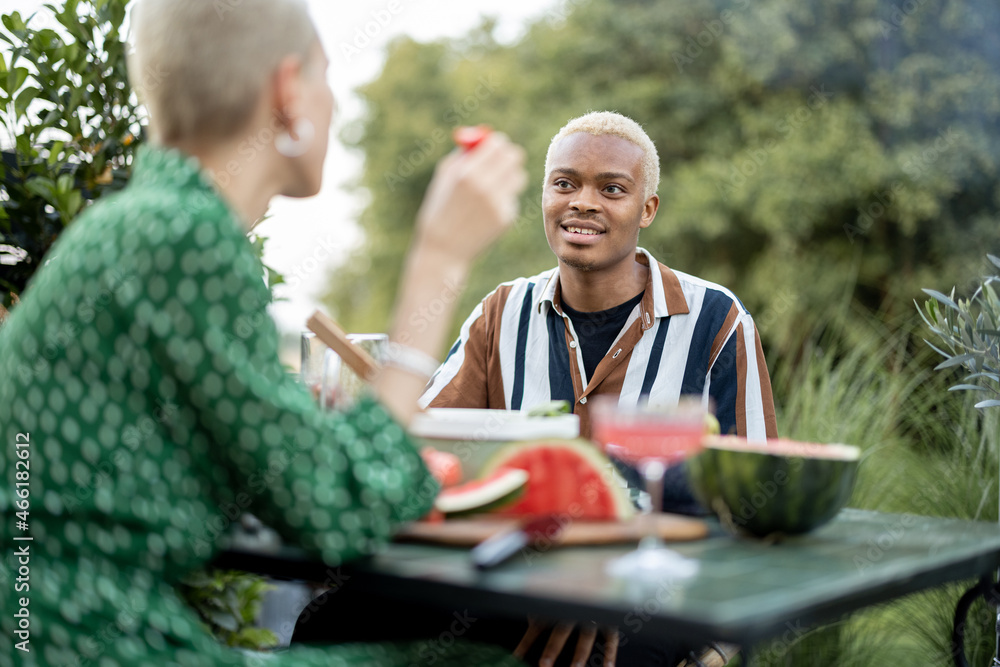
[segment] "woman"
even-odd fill
[[[15,589],[31,617],[26,623],[5,612],[0,623],[0,655],[17,655],[22,665],[237,665],[253,659],[218,646],[172,589],[184,572],[207,563],[234,504],[259,516],[289,540],[334,564],[372,551],[399,522],[422,516],[431,504],[436,488],[404,431],[450,322],[450,299],[439,299],[449,285],[462,283],[474,255],[494,240],[515,217],[517,196],[526,182],[522,151],[497,134],[470,153],[449,155],[439,166],[417,218],[415,240],[405,267],[391,338],[402,346],[375,383],[376,396],[342,417],[322,413],[278,363],[276,330],[270,320],[254,326],[270,297],[246,233],[277,193],[301,198],[318,192],[334,102],[325,78],[328,61],[301,0],[140,0],[132,15],[135,49],[129,70],[149,109],[153,145],[140,152],[127,190],[87,211],[67,230],[0,332],[0,438],[3,442],[0,544],[24,549],[31,576]],[[421,656],[421,642],[296,650],[266,659],[269,664],[412,664]],[[517,663],[499,649],[467,644],[441,656],[440,665]],[[411,331],[404,326],[434,299],[446,312]],[[7,557],[3,573],[12,586],[20,564]],[[21,510],[28,528],[15,527],[14,513]]]

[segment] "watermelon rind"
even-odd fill
[[[480,471],[480,477],[488,476],[504,468],[518,468],[517,460],[538,450],[550,448],[564,454],[568,453],[577,456],[578,465],[585,467],[592,483],[596,481],[599,488],[576,488],[578,496],[558,505],[548,505],[536,512],[528,512],[529,515],[558,513],[574,519],[599,520],[622,520],[630,518],[635,512],[624,481],[607,456],[592,442],[582,439],[545,438],[538,440],[516,442],[504,446],[490,457]],[[594,493],[610,500],[610,510],[597,514],[585,496]],[[506,507],[501,513],[520,516],[524,514],[521,509],[523,503],[517,502]],[[530,478],[522,500],[527,500],[540,490],[531,484],[540,484]],[[565,474],[573,474],[567,470]]]
[[[516,469],[497,470],[492,476],[445,489],[441,491],[435,501],[435,509],[450,516],[484,513],[498,509],[515,501],[524,493],[528,480],[528,475],[525,471]]]
[[[693,492],[703,505],[717,514],[722,525],[735,532],[770,538],[809,532],[831,520],[850,499],[856,481],[860,450],[854,446],[839,444],[826,445],[785,440],[770,440],[765,443],[756,443],[732,436],[706,438],[704,451],[689,460],[686,468]]]

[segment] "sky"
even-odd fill
[[[558,17],[573,0],[356,0],[350,3],[333,0],[306,0],[330,59],[329,80],[340,109],[332,127],[333,138],[326,161],[323,190],[315,197],[299,201],[280,197],[272,201],[269,218],[254,230],[269,239],[265,247],[265,263],[285,275],[290,284],[276,287],[276,297],[287,299],[271,306],[271,313],[282,333],[297,333],[305,329],[305,321],[316,308],[331,271],[356,248],[361,236],[355,223],[366,202],[366,192],[346,187],[360,178],[363,156],[356,151],[348,151],[337,139],[342,126],[362,115],[363,105],[353,90],[378,76],[384,63],[386,45],[394,38],[405,34],[420,41],[460,36],[477,26],[485,15],[498,19],[496,36],[502,43],[517,40],[530,20]],[[46,1],[61,6],[60,0],[0,0],[0,13],[19,11],[24,17],[41,10],[32,26],[41,27],[47,22],[55,24],[42,7]]]

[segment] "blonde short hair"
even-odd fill
[[[149,110],[151,131],[159,142],[169,145],[184,141],[228,139],[245,128],[256,108],[260,95],[270,76],[284,57],[294,53],[305,58],[317,39],[317,33],[303,0],[140,0],[132,9],[131,28],[133,49],[128,62],[131,83]]]
[[[553,150],[558,141],[571,134],[582,132],[597,136],[610,135],[622,138],[638,146],[643,152],[642,169],[644,185],[644,200],[656,193],[660,178],[659,159],[655,145],[643,129],[641,125],[632,119],[616,112],[606,111],[595,111],[570,120],[551,140],[546,157],[545,174],[549,175]]]

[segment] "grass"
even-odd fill
[[[977,410],[972,406],[979,397],[947,390],[956,378],[933,368],[938,360],[922,341],[926,333],[916,320],[896,329],[873,321],[866,332],[852,331],[850,346],[837,342],[835,322],[804,344],[801,358],[772,364],[772,376],[782,436],[805,441],[850,443],[862,447],[863,453],[851,506],[882,511],[997,521],[998,449],[1000,442],[1000,408]],[[949,640],[956,601],[972,581],[941,587],[852,615],[834,624],[813,630],[789,646],[779,641],[757,647],[753,667],[817,666],[858,667],[897,665],[938,667],[952,665]],[[971,665],[990,665],[995,643],[995,612],[979,601],[970,611],[966,632],[966,650]]]

